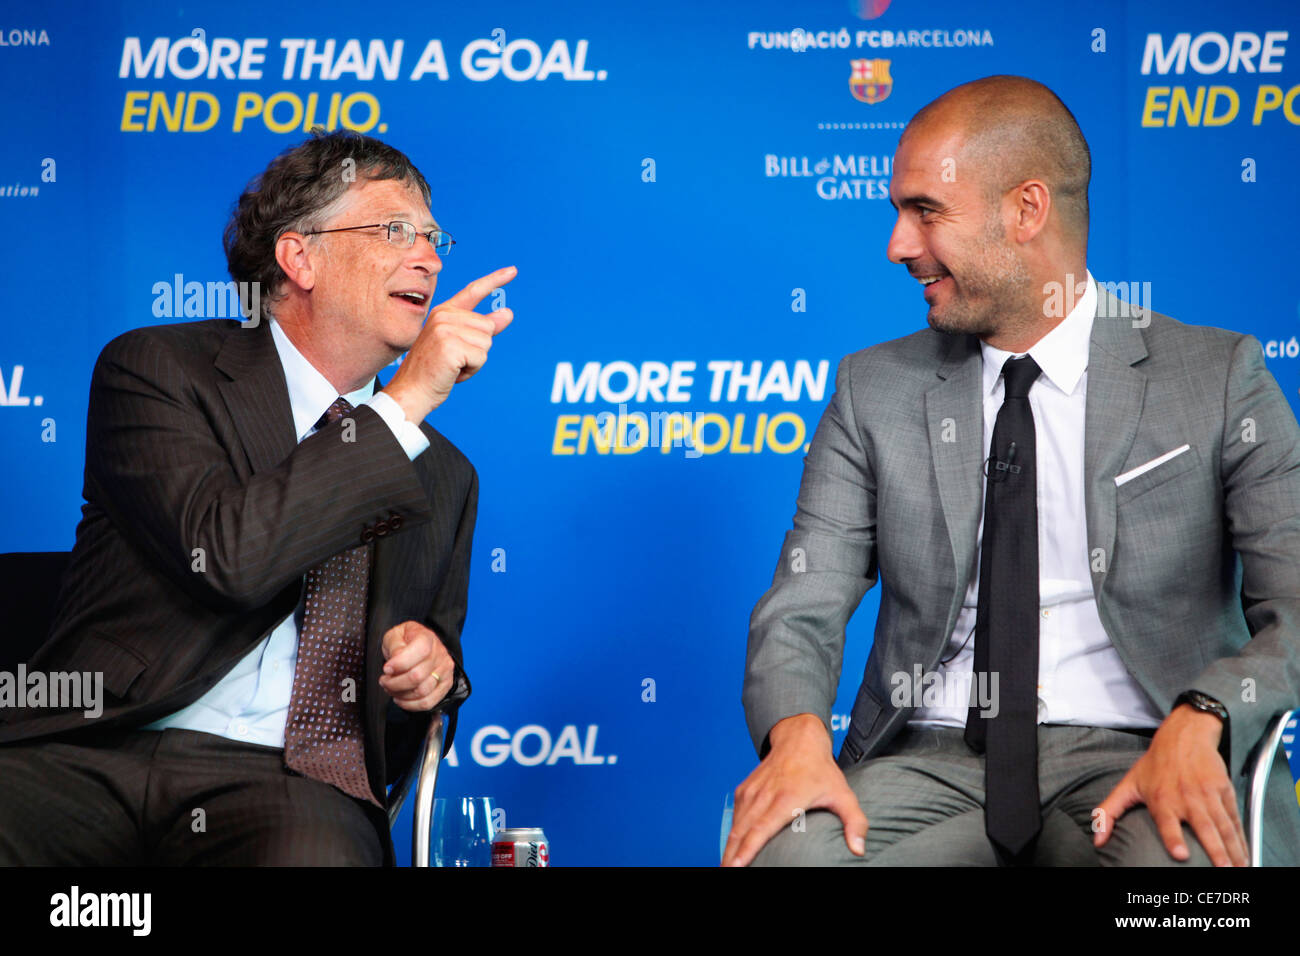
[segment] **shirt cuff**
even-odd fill
[[[389,395],[381,391],[376,393],[364,403],[369,406],[385,421],[409,458],[413,460],[431,444],[417,424],[410,422],[399,404]]]

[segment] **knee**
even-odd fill
[[[756,866],[835,866],[863,862],[860,858],[850,852],[845,841],[843,825],[839,817],[827,810],[811,810],[783,827],[759,852],[751,865]]]
[[[1132,809],[1116,822],[1109,840],[1098,852],[1102,866],[1132,866],[1209,867],[1213,864],[1191,827],[1185,822],[1182,826],[1182,838],[1189,852],[1188,859],[1180,861],[1171,855],[1154,821],[1146,807],[1140,806]]]
[[[156,850],[153,862],[163,865],[270,867],[378,867],[384,864],[384,851],[377,834],[348,829],[306,826],[272,826],[260,826],[207,841],[194,839],[170,840]]]

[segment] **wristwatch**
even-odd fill
[[[1229,714],[1225,706],[1215,698],[1196,690],[1190,690],[1184,692],[1174,701],[1173,709],[1185,703],[1200,711],[1213,714],[1221,719],[1223,725],[1219,747],[1219,752],[1227,767],[1231,768],[1230,757],[1230,747]]]

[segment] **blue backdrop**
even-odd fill
[[[499,265],[517,264],[520,276],[494,301],[516,312],[483,372],[429,418],[475,462],[482,484],[464,654],[474,685],[439,792],[494,796],[511,826],[543,825],[557,864],[715,864],[723,799],[756,763],[739,702],[749,612],[767,586],[793,511],[804,451],[844,354],[922,327],[925,308],[918,285],[884,257],[894,215],[885,196],[899,130],[919,107],[955,84],[992,73],[1024,73],[1053,87],[1075,113],[1093,150],[1091,272],[1167,315],[1256,334],[1294,407],[1300,371],[1297,294],[1292,280],[1300,94],[1297,7],[1286,0],[1232,6],[1206,0],[988,5],[942,0],[618,4],[590,2],[383,3],[358,16],[355,3],[138,2],[120,7],[29,0],[10,5],[0,26],[0,84],[7,122],[0,151],[0,290],[7,314],[0,340],[0,462],[5,478],[0,550],[70,549],[79,514],[89,376],[100,347],[126,328],[230,312],[174,313],[189,284],[226,281],[220,234],[240,187],[313,123],[360,128],[406,151],[432,184],[434,216],[459,240],[442,273],[439,299]],[[850,625],[835,723],[837,748],[871,641],[878,596],[871,592]],[[620,404],[662,427],[688,427],[695,447],[610,446]]]

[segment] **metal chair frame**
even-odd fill
[[[1300,714],[1300,709],[1291,709],[1276,714],[1269,722],[1257,748],[1250,771],[1246,808],[1246,829],[1251,866],[1262,866],[1263,842],[1263,810],[1268,781],[1278,749],[1281,745],[1288,725]]]
[[[411,859],[413,867],[428,867],[433,803],[443,744],[445,715],[436,709],[416,759],[399,777],[390,789],[387,802],[390,829],[394,825],[414,780],[415,783],[415,801],[413,814]]]
[[[441,761],[446,716],[435,708],[428,730],[413,765],[404,770],[390,789],[387,800],[387,810],[390,828],[394,825],[414,782],[415,798],[412,832],[412,866],[428,867],[434,795]],[[1271,771],[1289,724],[1300,715],[1300,707],[1280,712],[1271,719],[1250,762],[1245,822],[1251,866],[1261,866],[1263,849],[1263,806]],[[11,552],[0,557],[12,561],[36,555]],[[39,553],[51,561],[58,554],[66,561],[67,552]]]

